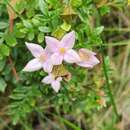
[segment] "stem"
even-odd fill
[[[21,80],[20,79],[17,73],[15,66],[13,65],[13,61],[10,55],[8,58],[9,63],[12,67],[12,72],[17,81]]]
[[[23,20],[23,18],[21,14],[20,15],[18,11],[17,13],[17,10],[10,4],[8,0],[6,1],[8,6],[14,11],[21,20]]]
[[[13,32],[14,19],[10,19],[9,17],[9,32]]]
[[[115,42],[111,43],[106,43],[102,44],[102,46],[102,48],[104,46],[108,47],[109,46],[113,46],[111,47],[116,46],[122,46],[130,44],[130,40],[126,40],[119,42],[117,42],[113,43]],[[91,46],[94,47],[100,47],[101,45],[96,44],[95,45],[93,44],[94,45],[89,45],[91,48]]]
[[[106,87],[108,91],[108,94],[110,98],[112,107],[113,107],[113,110],[116,116],[117,120],[117,122],[120,118],[120,114],[119,116],[118,112],[114,98],[114,97],[111,90],[110,86],[109,79],[107,71],[107,66],[106,65],[104,56],[102,54],[103,62],[103,68],[104,74],[106,81]],[[101,47],[101,51],[103,51],[102,45]]]
[[[18,75],[15,67],[13,63],[13,61],[10,55],[8,58],[9,63],[12,67],[12,72],[17,81],[21,80],[20,79]],[[9,16],[9,32],[12,33],[13,31],[14,22],[14,18],[10,18]],[[11,9],[17,14],[17,10],[16,12],[15,10],[9,2],[7,0],[8,7],[9,5]],[[18,13],[18,15],[19,15],[19,14]],[[20,16],[20,18],[21,18],[21,17]]]
[[[105,28],[104,31],[105,31],[108,32],[106,31],[111,32],[130,32],[130,28]]]

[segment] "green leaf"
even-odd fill
[[[78,7],[82,5],[83,1],[81,0],[71,0],[71,5],[74,7]]]
[[[4,38],[1,38],[0,40],[0,44],[2,44],[4,42]]]
[[[7,36],[6,34],[4,38],[7,44],[8,45],[12,47],[14,47],[17,43],[15,36],[12,35],[14,34],[7,34]]]
[[[0,22],[0,30],[3,29],[7,28],[8,27],[8,23],[4,22]]]
[[[46,33],[52,32],[50,31],[52,30],[48,27],[45,27],[41,26],[40,28],[39,26],[39,31]]]
[[[0,53],[4,56],[9,56],[9,51],[10,53],[9,48],[8,46],[4,44],[0,44]]]
[[[31,9],[27,11],[26,14],[28,18],[30,18],[34,16],[35,14],[35,13],[34,9]]]
[[[35,36],[33,31],[32,31],[28,33],[28,40],[31,41],[33,40]]]
[[[4,59],[3,58],[3,56],[0,52],[0,60]]]
[[[9,96],[11,99],[16,100],[22,100],[23,99],[25,95],[20,93],[21,94],[16,94],[18,93],[14,94],[13,94]]]
[[[34,18],[33,17],[32,22],[35,26],[37,26],[41,23],[40,22],[38,19]]]
[[[4,92],[7,86],[7,85],[4,79],[2,78],[0,78],[0,92]]]
[[[42,32],[38,34],[38,42],[41,43],[44,41],[44,32],[43,34]]]
[[[106,6],[103,6],[99,8],[99,11],[102,16],[110,12],[110,7]]]
[[[27,20],[23,20],[23,23],[25,27],[31,29],[32,27],[32,26],[31,22]]]
[[[103,31],[104,30],[104,26],[99,26],[101,27],[97,27],[95,30],[96,34],[100,35]]]
[[[40,9],[42,13],[46,15],[47,13],[47,5],[44,0],[40,0],[38,1],[39,9]]]
[[[0,37],[3,37],[3,34],[5,33],[1,32],[0,33]]]
[[[6,60],[0,60],[0,72],[4,69],[6,62]]]
[[[61,25],[61,28],[66,31],[69,31],[71,29],[71,25],[65,22]]]

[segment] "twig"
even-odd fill
[[[130,44],[130,40],[124,40],[124,41],[112,43],[106,43],[102,44],[102,46],[108,47],[109,46],[122,46]],[[100,47],[101,45],[95,44],[91,45],[88,46],[96,47]]]
[[[130,28],[105,28],[104,31],[115,32],[130,32]]]
[[[22,15],[18,12],[17,13],[17,9],[16,11],[15,8],[10,4],[8,0],[6,2],[9,7],[14,11],[21,20],[23,20],[23,19]]]
[[[8,58],[9,63],[12,67],[12,72],[17,81],[19,81],[19,79],[20,79],[18,75],[15,67],[13,63],[13,61],[10,55]],[[9,31],[10,33],[13,32],[13,27],[14,19],[9,18]],[[9,2],[6,3],[9,5],[13,10],[13,8],[9,3]]]
[[[17,73],[15,66],[13,65],[13,61],[10,55],[8,58],[9,63],[12,67],[12,72],[17,81],[21,80],[20,79]]]

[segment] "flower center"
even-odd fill
[[[67,51],[66,50],[65,48],[60,48],[60,50],[59,50],[61,54],[63,54]]]
[[[45,54],[41,54],[39,58],[40,62],[44,62],[46,59],[46,58]]]

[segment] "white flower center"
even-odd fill
[[[45,54],[41,54],[39,58],[40,62],[45,62],[47,58]]]

